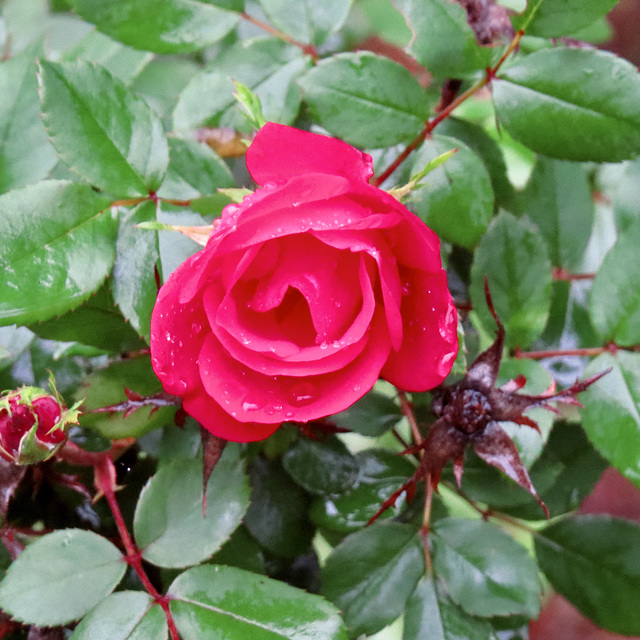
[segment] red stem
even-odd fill
[[[552,357],[577,356],[593,357],[601,354],[607,352],[614,355],[620,350],[635,352],[640,351],[640,345],[625,346],[621,346],[612,342],[602,347],[551,350],[545,351],[521,351],[517,346],[514,351],[514,357],[520,359],[540,359]]]
[[[554,267],[552,270],[552,279],[558,281],[566,281],[568,282],[582,280],[591,280],[595,277],[595,273],[573,274],[567,271],[566,269],[558,267]]]
[[[440,111],[435,117],[425,123],[424,129],[382,173],[371,182],[374,186],[379,187],[407,158],[430,134],[437,125],[445,119],[450,116],[453,111],[470,97],[476,93],[485,86],[489,84],[508,57],[518,46],[521,39],[524,34],[523,30],[520,29],[507,47],[497,64],[493,67],[487,69],[484,77]]]
[[[115,496],[116,478],[115,466],[112,459],[108,456],[103,455],[99,461],[94,466],[96,488],[105,496],[113,516],[126,553],[126,561],[134,570],[148,593],[162,608],[167,618],[168,625],[172,640],[179,640],[179,635],[171,614],[169,603],[169,598],[160,594],[149,579],[142,565],[142,557],[141,553],[132,540]]]
[[[239,15],[244,19],[265,31],[271,35],[281,40],[299,48],[306,54],[311,56],[315,63],[319,61],[319,55],[315,46],[298,41],[287,34],[260,20],[252,16],[245,12],[244,12]]]

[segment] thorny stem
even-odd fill
[[[426,483],[425,504],[420,535],[422,542],[426,569],[428,574],[432,574],[433,567],[428,539],[430,528],[430,523],[432,507],[433,489],[431,478],[431,472],[426,475]],[[422,436],[419,429],[412,406],[404,391],[398,390],[398,395],[403,415],[407,418],[410,426],[413,438],[415,444],[420,444],[422,440]]]
[[[180,640],[169,606],[169,599],[158,592],[148,577],[142,565],[142,557],[140,551],[135,545],[129,533],[115,495],[116,477],[115,467],[112,458],[104,454],[94,466],[96,489],[105,496],[113,516],[126,553],[126,561],[134,570],[148,593],[162,608],[167,618],[168,625],[172,640]]]
[[[245,12],[239,14],[241,18],[242,18],[265,31],[271,35],[281,40],[299,48],[306,54],[312,57],[315,64],[319,61],[319,55],[315,46],[298,41],[287,34],[260,20],[252,16]]]
[[[377,187],[381,185],[407,158],[412,152],[420,146],[438,124],[451,115],[454,110],[469,98],[490,83],[506,60],[518,47],[521,39],[524,34],[524,30],[519,30],[505,50],[499,61],[492,67],[487,69],[484,77],[451,102],[430,120],[426,122],[423,130],[404,150],[378,177],[373,180],[372,184]]]
[[[620,346],[614,343],[610,343],[601,347],[551,350],[545,351],[523,351],[516,347],[514,351],[514,357],[520,359],[541,359],[553,357],[581,356],[590,357],[594,357],[606,352],[614,355],[620,350],[635,352],[640,352],[640,345],[624,346]]]
[[[591,280],[595,277],[595,273],[573,274],[562,268],[556,267],[552,269],[552,279],[558,281],[566,281],[568,282],[582,280]]]
[[[111,203],[111,207],[134,206],[147,201],[161,202],[177,206],[189,207],[191,203],[191,200],[170,199],[159,198],[154,194],[149,194],[148,196],[129,199],[117,200]]]
[[[398,390],[398,395],[400,402],[402,412],[409,422],[414,442],[417,446],[423,440],[414,414],[412,406],[404,391]]]

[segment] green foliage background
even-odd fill
[[[640,527],[612,517],[575,514],[608,463],[640,487],[640,159],[640,76],[634,65],[610,53],[574,43],[573,38],[600,37],[616,0],[532,0],[510,19],[524,33],[517,49],[500,62],[511,37],[504,25],[492,46],[480,46],[463,8],[450,0],[132,0],[4,0],[0,26],[0,387],[44,385],[51,369],[68,404],[85,397],[85,412],[70,438],[89,451],[105,451],[115,438],[137,439],[119,465],[119,502],[154,583],[166,597],[181,638],[342,638],[374,635],[431,640],[519,638],[550,585],[600,626],[618,633],[640,635]],[[217,141],[221,129],[232,130],[236,146],[255,129],[236,98],[238,81],[250,105],[259,99],[265,119],[331,134],[373,154],[378,176],[413,142],[417,148],[385,181],[382,188],[399,187],[441,154],[457,147],[455,155],[426,175],[405,203],[442,237],[452,293],[463,308],[462,349],[452,379],[493,339],[494,327],[482,289],[486,275],[508,340],[500,379],[526,375],[529,393],[543,393],[553,376],[561,386],[610,367],[613,371],[581,396],[585,408],[554,416],[536,409],[541,435],[506,424],[553,519],[547,523],[533,497],[472,455],[468,457],[461,490],[447,470],[433,506],[430,540],[434,571],[426,573],[420,536],[422,495],[407,506],[402,499],[373,526],[364,526],[385,499],[411,476],[415,468],[392,433],[411,438],[393,389],[383,382],[350,409],[329,419],[353,433],[316,441],[303,437],[295,425],[286,425],[265,443],[229,446],[208,482],[208,515],[201,517],[202,467],[198,426],[191,420],[177,429],[172,408],[123,415],[91,414],[90,410],[124,401],[124,387],[146,396],[161,391],[145,351],[157,284],[199,246],[162,225],[209,225],[231,199],[217,189],[250,186],[242,157],[232,157]],[[0,536],[15,535],[26,548],[13,563],[5,553],[0,606],[15,638],[26,638],[29,628],[67,626],[73,640],[168,638],[167,616],[124,564],[109,509],[60,487],[46,474],[43,481],[29,475],[19,490],[4,475],[0,484],[12,499]],[[388,40],[430,74],[412,74],[398,60],[355,48],[370,34]],[[438,115],[438,101],[454,79],[463,97],[453,114]],[[412,397],[420,422],[431,423],[429,393]],[[521,352],[548,352],[554,357],[528,359]],[[91,488],[89,472],[73,470]]]

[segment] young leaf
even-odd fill
[[[435,523],[432,531],[434,550],[433,558],[436,575],[443,580],[445,588],[451,598],[469,614],[485,617],[521,614],[534,618],[539,611],[541,591],[535,563],[525,549],[497,526],[487,522],[448,518]]]
[[[570,270],[578,269],[590,238],[594,216],[594,207],[587,175],[583,167],[578,164],[548,159],[539,157],[520,200],[522,213],[528,216],[538,227],[548,244],[552,265]]]
[[[379,148],[410,141],[420,132],[429,113],[430,106],[426,95],[416,79],[401,65],[387,58],[363,51],[354,53],[343,53],[321,62],[299,79],[298,84],[303,88],[303,97],[320,124],[333,134],[356,146],[367,148]]]
[[[527,3],[527,10],[521,15],[514,17],[514,28],[526,28],[527,35],[546,37],[550,38],[570,35],[591,24],[608,13],[616,4],[619,0],[545,0],[541,2],[532,0]]]
[[[20,54],[0,63],[0,193],[43,179],[57,162],[55,151],[48,141],[46,132],[38,116],[40,109],[37,93],[37,83],[35,58],[36,52],[33,46]]]
[[[44,536],[29,545],[11,565],[0,585],[0,607],[18,621],[39,626],[55,626],[79,619],[111,593],[125,573],[127,566],[121,553],[111,542],[93,532],[76,529],[63,529]]]
[[[436,135],[422,146],[414,158],[412,172],[420,171],[424,166],[445,152],[454,148],[459,148],[457,152],[440,167],[429,173],[420,187],[415,190],[408,199],[409,207],[417,213],[443,240],[471,248],[478,242],[486,230],[494,208],[494,197],[489,176],[482,162],[474,152],[456,139]]]
[[[319,2],[312,0],[298,0],[294,2],[288,2],[284,0],[258,0],[261,6],[273,24],[299,41],[318,45],[323,43],[329,36],[340,28],[347,18],[353,0],[326,0]]]
[[[472,268],[470,293],[473,306],[487,326],[491,326],[492,321],[486,304],[483,279],[487,276],[496,310],[505,327],[507,344],[525,347],[541,334],[547,322],[551,298],[551,266],[545,244],[539,232],[525,221],[503,212],[493,220],[476,251]]]
[[[149,343],[149,338],[151,315],[157,295],[157,286],[155,278],[155,269],[159,259],[158,241],[156,233],[136,228],[136,223],[150,219],[155,220],[155,203],[148,201],[143,203],[121,218],[116,248],[117,255],[114,267],[112,285],[114,300],[131,326]]]
[[[89,186],[60,181],[47,181],[0,196],[0,235],[3,239],[0,249],[0,290],[2,294],[0,302],[0,324],[27,323],[46,319],[76,307],[98,288],[111,269],[115,258],[114,243],[117,223],[108,210],[109,201],[92,190]]]
[[[608,52],[585,49],[560,47],[538,51],[523,58],[513,66],[506,68],[491,82],[496,111],[501,124],[515,138],[534,151],[554,158],[579,161],[615,162],[636,157],[640,151],[640,115],[636,106],[640,100],[640,74],[634,65]]]
[[[220,548],[239,524],[249,504],[249,492],[243,464],[239,457],[238,446],[227,446],[207,483],[207,512],[203,516],[202,493],[202,460],[177,460],[161,468],[141,492],[134,519],[134,534],[145,560],[161,567],[184,567],[202,562]]]
[[[100,0],[70,0],[69,4],[83,19],[94,24],[103,32],[117,40],[136,48],[161,53],[183,53],[198,50],[223,38],[238,23],[238,15],[216,7],[211,3],[200,2],[196,0],[164,0],[160,5],[154,0],[120,0],[116,3],[104,3]]]
[[[364,634],[370,635],[377,632],[401,614],[408,599],[424,572],[424,558],[421,540],[413,527],[397,523],[381,523],[353,534],[346,538],[328,557],[322,575],[322,593],[342,610],[345,622],[353,636]]]
[[[640,378],[640,354],[620,351],[615,356],[605,352],[591,362],[585,371],[588,375],[611,368],[610,373],[602,378],[598,384],[588,389],[582,398],[585,407],[582,411],[584,429],[596,449],[614,466],[624,475],[640,487],[640,409],[640,387],[637,382]]]
[[[606,516],[587,515],[574,517],[559,521],[541,531],[535,538],[536,554],[542,569],[554,588],[582,612],[599,626],[615,633],[634,636],[640,634],[640,611],[636,605],[640,596],[640,527],[635,523]]]
[[[232,567],[206,565],[193,568],[179,575],[169,589],[170,608],[181,638],[185,640],[218,640],[221,636],[228,640],[316,640],[348,640],[338,612],[333,606],[318,596],[310,594],[281,582]]]
[[[259,129],[266,124],[259,98],[245,85],[235,80],[236,91],[233,95],[243,108],[249,121],[255,129]]]
[[[438,590],[432,577],[426,576],[418,585],[408,601],[405,612],[403,640],[498,640],[490,625],[486,622],[468,615]]]
[[[638,219],[619,236],[615,244],[606,255],[601,267],[598,271],[592,286],[589,311],[594,327],[603,340],[612,341],[621,346],[630,346],[640,343],[640,292],[637,275],[640,271],[640,253],[638,249],[640,241],[640,219]]]
[[[340,494],[352,487],[358,476],[358,462],[339,439],[335,437],[327,440],[315,440],[308,438],[302,438],[283,455],[283,467],[295,481],[309,492],[323,495]]]
[[[103,67],[83,61],[60,63],[42,61],[40,77],[43,119],[53,145],[64,162],[89,182],[118,197],[146,195],[160,186],[168,163],[168,148],[160,120],[144,101],[132,93]]]
[[[495,49],[481,46],[477,43],[476,36],[468,23],[465,9],[457,3],[440,0],[394,0],[394,4],[404,15],[413,35],[408,51],[434,76],[457,78],[490,66]]]
[[[152,638],[156,640],[166,640],[168,631],[167,619],[159,604],[155,604],[151,596],[143,592],[137,591],[122,591],[110,595],[91,611],[78,625],[71,636],[71,640],[147,640]]]

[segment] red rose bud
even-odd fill
[[[48,459],[62,446],[67,436],[65,427],[71,423],[77,423],[77,404],[71,410],[67,410],[58,394],[52,395],[42,389],[33,387],[24,387],[19,390],[8,394],[0,399],[0,456],[9,461],[20,465],[33,464]]]
[[[228,205],[214,225],[205,248],[181,264],[161,288],[152,316],[150,341],[153,368],[168,393],[181,397],[184,409],[214,435],[232,441],[255,441],[270,436],[283,421],[307,422],[344,410],[368,392],[379,377],[406,391],[424,391],[439,385],[451,370],[458,349],[457,316],[440,258],[440,241],[434,232],[390,194],[368,183],[373,174],[371,157],[339,140],[268,122],[257,134],[245,157],[249,171],[260,188],[237,204]]]

